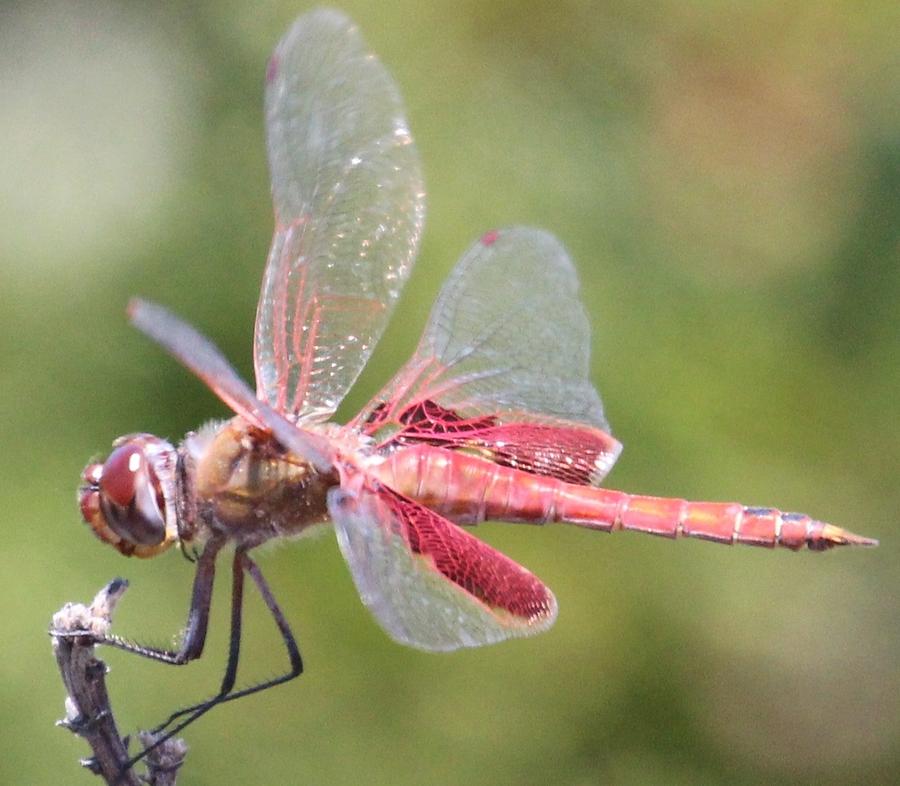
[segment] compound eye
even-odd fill
[[[134,499],[138,482],[137,473],[148,468],[141,447],[133,444],[124,444],[114,449],[107,459],[103,466],[99,481],[100,488],[107,499],[122,507],[128,506]]]
[[[125,443],[114,449],[104,464],[99,480],[100,498],[100,507],[109,526],[119,536],[132,543],[140,545],[156,545],[162,543],[166,534],[163,496],[160,482],[140,443]]]

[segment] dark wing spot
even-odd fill
[[[278,75],[280,61],[277,53],[271,56],[268,62],[266,72],[266,83],[271,84]]]

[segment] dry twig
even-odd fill
[[[123,770],[130,758],[127,738],[123,739],[118,732],[105,683],[107,668],[104,662],[94,656],[94,647],[109,630],[112,612],[128,585],[124,579],[115,579],[100,591],[89,606],[69,602],[54,615],[50,631],[53,641],[53,648],[68,695],[65,702],[66,718],[59,723],[85,739],[93,750],[93,756],[82,760],[81,764],[102,777],[111,786],[140,786],[145,783],[155,786],[175,786],[178,772],[188,749],[182,740],[173,738],[152,751],[146,758],[147,774],[139,776],[132,768]],[[145,749],[155,741],[151,732],[140,732],[139,739]]]

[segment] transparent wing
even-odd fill
[[[578,295],[578,281],[573,265],[561,244],[551,234],[524,227],[486,233],[461,259],[440,292],[415,355],[370,406],[387,405],[400,412],[413,401],[428,398],[469,416],[502,412],[586,423],[608,431],[600,399],[589,379],[589,322]]]
[[[357,29],[342,13],[321,8],[300,17],[274,51],[267,72],[266,111],[268,149],[276,224],[258,305],[254,351],[258,396],[279,410],[314,420],[331,415],[365,364],[384,327],[414,260],[424,216],[424,196],[419,162],[393,78],[367,49]]]
[[[248,385],[244,382],[215,345],[191,326],[158,304],[136,298],[129,301],[128,312],[132,324],[158,343],[198,377],[235,412],[260,429],[271,432],[284,447],[298,457],[307,459],[324,472],[332,467],[328,445],[322,437],[302,430],[256,397]]]
[[[384,442],[384,435],[406,442],[426,441],[451,447],[485,447],[501,463],[545,465],[541,473],[563,477],[566,464],[584,465],[577,475],[580,482],[600,482],[622,448],[609,434],[600,398],[589,379],[589,323],[578,294],[578,279],[566,251],[552,235],[535,229],[515,228],[488,233],[463,256],[440,293],[421,341],[411,360],[353,423]],[[526,428],[509,423],[541,424]]]
[[[355,494],[338,487],[329,492],[328,507],[336,527],[338,541],[362,600],[390,636],[398,642],[425,650],[445,651],[494,643],[508,638],[535,634],[552,626],[558,612],[554,595],[540,580],[524,568],[439,515],[385,487],[364,488]]]

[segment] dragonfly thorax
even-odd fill
[[[198,538],[213,532],[248,546],[257,545],[272,538],[299,535],[310,526],[328,521],[327,490],[339,482],[336,472],[319,472],[312,464],[285,451],[271,435],[249,424],[240,416],[220,424],[212,424],[187,437],[182,449],[184,470],[183,484],[185,499],[183,507],[185,519],[210,533],[196,532]]]

